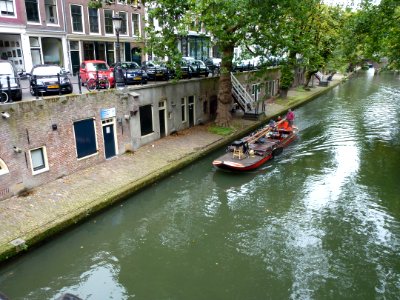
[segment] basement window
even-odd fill
[[[146,106],[141,106],[139,109],[140,116],[141,136],[147,135],[148,134],[153,133],[153,122],[152,105],[144,105]]]
[[[47,158],[46,148],[44,147],[34,149],[30,150],[30,157],[32,170],[32,174],[34,175],[42,173],[49,170]]]

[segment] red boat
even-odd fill
[[[297,138],[298,129],[294,126],[290,127],[287,120],[282,120],[273,127],[267,126],[252,134],[240,140],[233,142],[229,147],[228,145],[227,153],[213,161],[213,165],[218,168],[235,171],[247,171],[256,169],[272,158],[282,153],[283,149]]]

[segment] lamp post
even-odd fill
[[[123,72],[121,68],[120,44],[119,37],[119,33],[121,28],[122,22],[122,17],[117,14],[112,17],[112,19],[114,28],[116,32],[117,41],[116,46],[116,62],[114,70],[115,70],[115,87],[117,88],[126,86],[125,85],[125,81],[123,76]]]

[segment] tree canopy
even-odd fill
[[[217,46],[222,57],[221,73],[219,85],[217,118],[216,122],[221,125],[230,124],[230,107],[232,102],[230,74],[234,57],[234,47],[240,47],[243,56],[258,56],[265,60],[280,58],[281,69],[287,88],[291,85],[290,76],[293,80],[293,70],[300,67],[310,75],[319,70],[339,69],[348,64],[356,64],[366,59],[379,61],[381,57],[389,58],[393,67],[400,68],[400,29],[398,25],[400,18],[400,11],[398,0],[383,0],[377,5],[371,0],[364,0],[357,10],[324,4],[323,0],[201,0],[147,0],[141,1],[147,8],[149,19],[158,19],[161,25],[158,29],[147,23],[147,48],[158,57],[168,57],[169,63],[173,65],[179,62],[182,55],[178,50],[177,37],[188,35],[188,31],[194,24],[199,28],[205,28],[213,43]],[[90,0],[93,5],[102,4],[104,0]],[[127,2],[137,2],[134,0],[127,0]]]

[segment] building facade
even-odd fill
[[[117,39],[112,19],[117,13],[122,19],[122,25],[119,32],[120,52],[122,61],[135,61],[140,64],[144,57],[144,48],[145,44],[144,39],[144,6],[138,4],[130,5],[124,4],[120,1],[116,1],[112,4],[103,6],[103,8],[92,8],[88,7],[88,1],[84,0],[66,0],[65,14],[69,21],[66,25],[66,35],[68,46],[70,69],[74,73],[78,72],[80,62],[84,60],[105,60],[108,64],[112,64],[116,62],[116,45]]]
[[[121,60],[142,62],[144,55],[144,7],[139,4],[129,5],[125,4],[121,1],[116,1],[98,9],[88,7],[88,1],[84,0],[0,0],[0,59],[12,60],[19,71],[30,71],[35,64],[57,64],[74,73],[78,72],[80,61],[94,59],[106,60],[110,65],[116,61],[116,45],[117,39],[115,30],[113,26],[112,18],[117,14],[123,18],[122,26],[119,33],[121,54]]]
[[[28,54],[24,52],[28,50],[23,47],[23,38],[26,32],[26,19],[25,6],[23,1],[11,0],[0,0],[0,59],[12,61],[16,66],[18,70],[25,70],[25,59]]]

